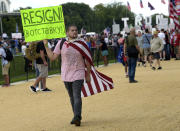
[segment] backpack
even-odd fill
[[[40,53],[37,53],[36,48],[37,50],[37,42],[33,42],[28,46],[30,47],[26,48],[25,52],[25,56],[28,60],[33,61],[38,58],[40,57]]]
[[[3,58],[8,61],[12,61],[13,59],[13,55],[9,49],[8,48],[4,48],[5,54],[6,52],[6,57]]]

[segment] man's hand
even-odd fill
[[[43,63],[45,64],[43,65],[48,66],[48,63],[46,62]]]
[[[90,74],[88,76],[87,74],[85,78],[87,83],[89,83],[91,81]]]
[[[48,44],[48,40],[43,40],[43,41],[45,48]]]

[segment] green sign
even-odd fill
[[[21,16],[22,20],[23,28],[25,39],[26,42],[36,41],[46,39],[61,38],[66,37],[65,27],[62,6],[55,6],[53,7],[38,8],[34,9],[21,10]]]

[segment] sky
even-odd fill
[[[52,6],[56,6],[64,3],[71,2],[83,3],[87,4],[92,8],[96,5],[102,3],[104,4],[108,4],[116,2],[123,2],[123,5],[127,5],[127,1],[128,1],[131,7],[131,11],[135,13],[136,14],[143,14],[143,16],[148,16],[152,15],[156,13],[161,13],[165,15],[168,15],[168,0],[163,0],[167,3],[162,5],[161,0],[142,0],[144,7],[145,8],[140,8],[140,0],[10,0],[11,2],[11,6],[10,4],[11,9],[10,10],[12,11],[16,9],[19,9],[19,7],[25,7],[29,6],[33,8],[47,7]],[[154,6],[155,10],[151,11],[148,7],[148,2],[149,2]]]

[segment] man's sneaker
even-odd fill
[[[34,86],[30,86],[29,88],[32,92],[36,92],[36,88]]]
[[[161,70],[162,68],[163,67],[158,67],[158,70]]]
[[[128,82],[130,83],[138,83],[138,81],[134,80],[132,81]]]
[[[46,92],[53,91],[47,88],[44,89],[43,89],[40,91]]]
[[[152,70],[156,70],[156,68],[154,67],[152,67]]]
[[[75,116],[70,123],[71,124],[75,124]],[[79,119],[82,120],[82,117],[80,115]]]
[[[42,90],[38,87],[36,87],[36,92]]]
[[[81,124],[81,117],[80,116],[76,116],[75,118],[74,116],[73,123],[74,124],[76,125],[74,126],[80,126]]]

